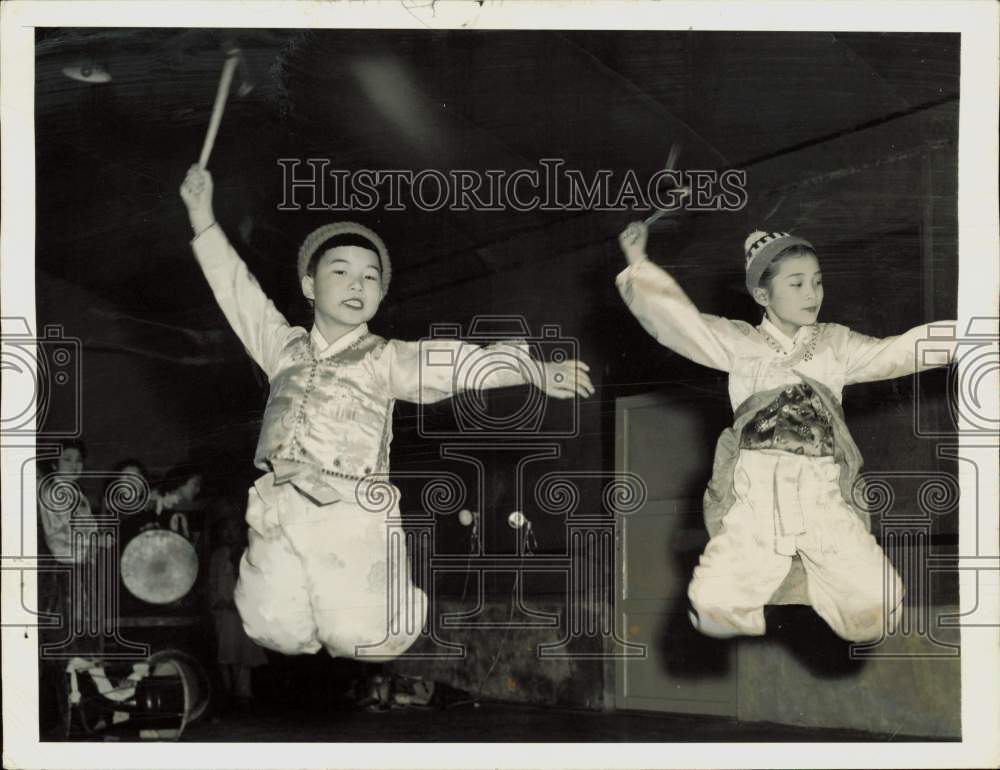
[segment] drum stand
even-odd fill
[[[71,522],[74,558],[68,571],[70,588],[61,613],[69,635],[58,641],[41,645],[42,662],[58,665],[57,699],[65,739],[71,739],[77,725],[85,736],[121,737],[122,730],[141,739],[178,740],[188,724],[199,718],[208,707],[212,688],[204,667],[194,655],[175,648],[177,626],[195,626],[199,621],[196,616],[153,616],[123,617],[120,611],[118,573],[116,560],[117,520],[100,520],[76,528]],[[163,605],[181,598],[191,590],[199,567],[193,547],[179,535],[168,531],[147,533],[131,542],[135,566],[123,578],[135,577],[140,586],[125,584],[141,600]],[[150,643],[138,644],[119,635],[119,630],[130,627],[167,632],[170,646],[150,653]]]
[[[210,697],[210,688],[207,676],[196,658],[180,650],[160,650],[142,661],[132,663],[130,671],[115,682],[106,670],[104,661],[79,657],[70,659],[65,668],[65,738],[73,738],[73,725],[78,724],[86,736],[103,735],[107,737],[120,733],[119,726],[140,739],[178,740],[186,727],[205,713]]]

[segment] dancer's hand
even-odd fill
[[[213,183],[211,175],[208,171],[195,164],[190,167],[180,189],[180,195],[188,210],[190,220],[193,230],[197,234],[212,225],[215,221],[212,205]]]
[[[582,361],[574,360],[569,360],[559,363],[547,362],[542,365],[543,371],[543,382],[538,385],[549,397],[564,399],[576,396],[585,397],[593,395],[595,391],[588,374],[589,366]]]
[[[630,224],[619,236],[619,244],[630,266],[647,259],[646,250],[646,245],[648,237],[648,228],[641,220]]]

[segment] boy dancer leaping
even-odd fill
[[[315,310],[312,331],[290,325],[260,288],[215,221],[212,209],[212,178],[206,170],[193,165],[180,189],[195,235],[191,246],[227,321],[270,381],[270,391],[255,457],[256,466],[267,473],[248,492],[249,545],[241,561],[234,599],[248,634],[261,645],[286,654],[313,653],[324,647],[332,656],[372,658],[362,648],[384,659],[401,655],[420,633],[427,611],[425,594],[411,583],[405,553],[389,558],[385,516],[365,510],[358,497],[367,478],[388,473],[393,405],[396,399],[425,403],[448,398],[467,383],[455,381],[455,370],[489,372],[473,384],[479,389],[530,384],[559,399],[593,394],[585,363],[570,360],[559,364],[531,362],[523,345],[480,347],[456,341],[435,341],[435,349],[450,348],[452,366],[423,366],[419,343],[386,340],[369,332],[366,324],[377,312],[390,282],[390,262],[383,241],[369,229],[352,223],[329,224],[308,235],[298,254],[298,270],[302,291]],[[403,598],[390,607],[390,596]],[[520,365],[508,365],[514,355]]]

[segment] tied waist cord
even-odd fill
[[[276,502],[280,488],[289,485],[315,505],[323,507],[339,502],[343,502],[375,511],[386,509],[387,504],[393,506],[398,505],[400,491],[388,481],[388,475],[379,475],[357,481],[343,482],[335,485],[318,470],[299,464],[273,460],[271,464],[272,471],[255,480],[254,487],[267,508],[267,524],[280,525]]]
[[[774,466],[773,483],[773,494],[775,517],[775,551],[781,555],[795,556],[797,537],[806,533],[805,515],[801,497],[804,468],[802,458],[796,455],[786,455],[778,458]]]
[[[325,506],[333,504],[343,498],[333,488],[307,473],[303,473],[301,468],[295,468],[291,465],[276,464],[272,471],[257,479],[253,484],[263,504],[261,526],[263,531],[281,529],[282,519],[278,502],[280,488],[287,486],[293,487],[305,498],[311,501],[314,505]]]
[[[797,552],[798,538],[808,534],[806,506],[819,506],[831,483],[835,483],[840,468],[832,458],[817,458],[773,450],[745,452],[754,467],[746,469],[751,478],[760,478],[766,500],[757,500],[773,510],[774,522],[775,552],[783,555],[794,556]]]
[[[341,494],[328,483],[316,469],[275,459],[271,461],[273,472],[273,484],[278,485],[290,483],[303,494],[319,505],[329,505],[342,499]]]

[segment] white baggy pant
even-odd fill
[[[234,598],[246,632],[258,645],[286,654],[315,653],[323,646],[331,656],[371,660],[389,660],[405,652],[421,632],[427,615],[426,594],[412,584],[405,544],[390,535],[389,517],[398,520],[398,509],[394,503],[391,511],[374,513],[363,508],[351,499],[319,506],[289,483],[274,485],[272,476],[266,476],[250,489],[246,519],[249,529],[249,545],[242,558]]]
[[[723,519],[721,531],[705,546],[687,593],[697,615],[691,621],[704,634],[722,638],[740,635],[762,635],[765,631],[763,607],[788,574],[794,554],[800,557],[806,574],[808,598],[814,609],[840,637],[853,642],[875,641],[894,629],[903,595],[903,582],[869,531],[842,498],[839,483],[840,467],[831,457],[813,458],[772,450],[741,450],[733,473],[736,501]]]

